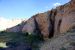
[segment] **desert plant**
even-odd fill
[[[61,50],[65,50],[67,49],[63,47],[61,48],[59,49]]]

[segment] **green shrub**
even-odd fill
[[[0,33],[6,33],[6,31],[0,31]]]
[[[59,49],[61,50],[65,50],[67,49],[63,47],[61,48]]]
[[[6,42],[17,43],[21,42],[30,44],[30,45],[32,48],[34,50],[37,48],[38,50],[38,44],[43,41],[43,37],[40,35],[27,34],[29,33],[27,32],[23,33],[19,32],[13,33],[15,32],[4,32],[4,31],[0,33],[0,41],[1,39],[4,40]]]

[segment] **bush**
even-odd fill
[[[61,48],[59,49],[61,50],[65,50],[67,49],[63,47]]]
[[[10,33],[2,31],[0,34],[0,39],[2,39],[7,42],[7,46],[14,47],[18,46],[20,42],[22,42],[31,46],[32,49],[34,50],[38,49],[38,44],[43,41],[43,39],[42,35],[40,35],[36,34],[38,35],[28,34],[28,32],[23,33],[19,32],[13,33],[15,32],[8,32]]]
[[[0,33],[6,33],[6,31],[0,31]]]

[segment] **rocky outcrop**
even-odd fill
[[[42,45],[40,49],[41,50],[75,50],[75,29],[73,29],[68,32],[64,33],[64,34],[57,37],[54,37],[51,39],[46,40],[44,44],[42,42]]]
[[[10,32],[29,32],[34,34],[39,33],[41,33],[42,34],[44,38],[50,38],[54,36],[56,37],[57,36],[66,32],[71,29],[71,27],[75,26],[75,0],[71,0],[70,2],[65,4],[66,5],[62,5],[58,7],[55,8],[57,9],[51,9],[53,10],[42,13],[37,14],[33,16],[28,20],[22,24],[19,25],[21,26],[16,26],[8,29],[5,31]]]
[[[74,23],[75,19],[75,11],[74,13],[75,7],[75,3],[73,3],[73,1],[70,2],[62,6],[58,7],[57,11],[58,9],[58,12],[55,19],[56,19],[55,22],[56,20],[55,25],[55,32],[57,36],[57,32],[59,35],[59,33],[63,33],[67,31],[72,27],[75,25],[75,21]],[[60,26],[60,27],[59,28],[59,26]]]

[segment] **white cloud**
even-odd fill
[[[4,29],[12,27],[22,22],[24,20],[22,19],[12,19],[12,20],[4,18],[5,17],[0,17],[0,30],[4,30]]]
[[[53,6],[56,7],[61,5],[61,3],[54,3]]]

